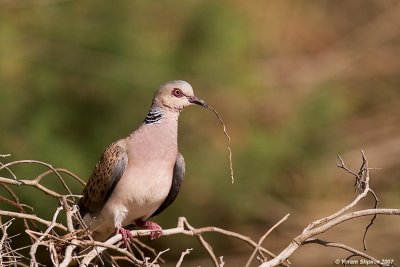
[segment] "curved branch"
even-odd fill
[[[309,224],[300,235],[293,239],[291,243],[276,257],[269,261],[262,263],[259,267],[264,267],[277,266],[283,262],[299,247],[304,244],[311,243],[315,243],[332,246],[332,243],[325,241],[320,241],[316,242],[317,239],[310,239],[346,221],[365,216],[373,216],[365,231],[363,241],[365,247],[365,237],[366,233],[378,214],[385,215],[400,215],[400,209],[377,209],[378,199],[374,191],[369,188],[369,171],[368,162],[363,151],[361,151],[362,157],[362,163],[360,169],[357,173],[347,168],[342,158],[338,156],[340,162],[336,166],[356,177],[355,188],[363,191],[349,204],[343,208],[331,215],[315,221]],[[356,205],[360,200],[366,196],[370,192],[374,196],[375,202],[373,209],[368,209],[345,213]],[[355,254],[373,260],[374,258],[364,253],[360,254],[360,252],[343,244],[335,243],[335,247],[339,247]],[[381,266],[385,266],[376,260],[374,262]]]
[[[32,220],[38,222],[47,226],[48,227],[52,226],[52,222],[47,220],[45,220],[37,216],[30,214],[21,213],[8,211],[0,210],[0,216],[5,216],[13,218],[18,218]],[[65,231],[69,230],[63,225],[59,223],[55,223],[55,228],[58,228],[64,231]]]
[[[266,253],[272,257],[276,257],[273,253],[266,249],[262,247],[257,243],[250,238],[241,234],[216,227],[211,227],[193,228],[187,221],[185,217],[179,217],[177,227],[169,229],[162,230],[162,235],[164,236],[180,234],[191,236],[200,236],[204,233],[216,232],[224,235],[233,237],[245,242],[254,248],[258,248],[262,252]],[[88,253],[86,255],[82,261],[82,266],[86,266],[96,257],[102,252],[107,249],[107,247],[111,245],[113,246],[122,240],[121,234],[117,234],[104,242],[96,242],[95,244],[101,247],[95,247]],[[131,233],[133,237],[146,236],[150,235],[151,230],[132,230]],[[190,227],[192,229],[186,229],[185,225]],[[215,263],[213,259],[214,265]]]

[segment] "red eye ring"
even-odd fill
[[[182,91],[178,88],[174,88],[172,92],[172,95],[179,98],[183,96],[183,95]]]

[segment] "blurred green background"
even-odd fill
[[[336,168],[336,155],[340,153],[351,168],[357,169],[360,165],[360,149],[364,149],[371,166],[383,169],[372,173],[372,186],[380,198],[382,207],[399,207],[400,143],[400,6],[398,1],[355,0],[351,1],[150,1],[95,1],[51,0],[29,1],[0,1],[0,154],[12,154],[7,160],[36,159],[70,170],[86,180],[105,147],[115,140],[124,136],[141,124],[147,112],[154,92],[162,82],[175,79],[187,80],[194,88],[196,95],[208,101],[221,115],[231,136],[236,182],[231,185],[225,138],[221,127],[212,112],[197,107],[185,110],[180,119],[180,151],[185,156],[187,169],[186,179],[177,201],[155,220],[165,227],[174,227],[178,216],[185,216],[195,226],[218,226],[257,238],[288,212],[292,216],[267,239],[265,246],[276,252],[285,247],[310,221],[332,213],[342,207],[354,197],[353,178]],[[399,219],[380,216],[369,232],[369,253],[379,258],[394,258],[399,265]],[[196,248],[186,259],[186,266],[212,266],[194,238],[180,237],[167,237],[151,243],[160,249],[172,248],[164,257],[174,264],[187,246]],[[332,266],[335,258],[346,258],[349,254],[336,250],[311,245],[298,250],[291,259],[295,266]],[[240,242],[214,234],[206,236],[214,246],[217,256],[223,255],[228,266],[242,266],[252,251]],[[342,226],[323,237],[362,249],[362,236],[369,219],[364,218]],[[21,199],[35,206],[36,213],[49,218],[57,205],[33,190],[21,190]],[[25,165],[18,173],[27,178],[35,177],[36,169]],[[76,194],[80,193],[83,187],[75,183],[71,186]],[[372,207],[372,202],[364,201],[362,207]]]

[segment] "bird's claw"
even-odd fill
[[[118,234],[121,234],[123,242],[124,242],[125,247],[128,247],[129,241],[133,236],[132,235],[130,231],[126,229],[125,229],[120,225],[119,225],[116,230],[117,235]]]
[[[150,221],[136,221],[137,226],[147,229],[152,231],[149,236],[150,240],[154,240],[159,238],[163,235],[161,225],[160,227],[157,223]]]

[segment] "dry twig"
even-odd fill
[[[340,210],[333,214],[318,220],[314,221],[307,226],[300,235],[293,239],[291,243],[274,258],[261,264],[260,267],[265,267],[276,266],[287,260],[290,255],[302,245],[311,243],[323,245],[329,247],[341,248],[350,252],[354,255],[362,257],[371,260],[376,264],[380,266],[390,266],[379,261],[375,258],[365,253],[359,251],[344,244],[333,242],[323,241],[323,240],[314,238],[314,237],[327,231],[344,222],[357,218],[365,216],[373,216],[370,223],[365,229],[363,243],[366,249],[365,238],[366,234],[378,214],[385,215],[400,215],[400,209],[377,209],[378,198],[374,192],[369,188],[369,171],[368,162],[363,151],[361,151],[362,157],[362,164],[359,171],[357,173],[348,169],[340,156],[338,156],[339,160],[338,167],[355,176],[356,180],[355,185],[357,189],[361,191],[352,202]],[[371,193],[374,197],[375,201],[374,208],[352,212],[347,212],[352,208],[363,198],[369,193]]]
[[[4,170],[10,177],[0,177],[0,183],[11,197],[0,196],[0,200],[17,209],[17,211],[0,210],[0,220],[4,217],[13,218],[8,223],[0,225],[3,234],[0,240],[0,263],[4,266],[27,266],[25,262],[30,262],[30,266],[38,266],[42,264],[35,258],[39,246],[45,246],[53,265],[66,267],[74,260],[82,266],[88,266],[96,260],[105,264],[111,263],[118,267],[121,260],[137,266],[159,266],[163,261],[160,256],[168,251],[158,252],[137,239],[133,240],[128,248],[122,248],[121,235],[116,235],[103,242],[93,240],[85,229],[75,230],[74,225],[78,224],[83,225],[75,204],[75,198],[80,196],[72,193],[63,175],[82,184],[84,183],[79,177],[65,169],[55,168],[48,164],[39,161],[24,160],[11,162],[5,164],[0,162],[0,171]],[[363,243],[366,250],[366,236],[377,215],[400,215],[400,209],[377,209],[378,198],[374,191],[369,187],[369,172],[368,161],[362,151],[363,162],[359,171],[355,172],[349,169],[340,157],[338,166],[356,178],[355,188],[360,192],[351,203],[333,214],[310,223],[288,246],[277,255],[264,248],[262,244],[272,231],[288,218],[288,214],[270,228],[257,242],[244,235],[213,226],[197,228],[193,227],[184,217],[180,217],[176,227],[163,230],[163,235],[182,235],[195,236],[208,254],[215,267],[223,267],[225,263],[222,256],[217,256],[212,246],[204,239],[203,234],[208,233],[217,233],[227,237],[238,239],[251,247],[253,251],[245,266],[249,266],[257,254],[259,259],[264,261],[260,266],[264,267],[281,265],[288,266],[288,257],[299,247],[306,244],[316,244],[343,249],[351,253],[350,257],[356,255],[370,260],[382,266],[387,266],[364,252],[359,251],[344,244],[326,241],[316,238],[320,234],[333,228],[339,224],[364,216],[372,216],[370,223],[365,227]],[[55,212],[51,221],[42,218],[34,213],[33,208],[20,202],[18,195],[12,190],[16,186],[23,186],[32,187],[50,196],[60,204]],[[26,233],[32,239],[29,248],[29,260],[17,252],[28,247],[12,248],[8,241],[7,230],[15,219],[23,220],[26,227]],[[49,169],[32,179],[19,179],[12,168],[19,164],[37,164]],[[61,185],[68,193],[64,194],[47,188],[42,182],[45,177],[49,176],[54,173]],[[369,194],[373,196],[375,203],[373,208],[349,212],[363,198]],[[131,234],[135,237],[148,236],[152,232],[148,230],[132,230]],[[185,256],[192,250],[188,250],[182,253],[176,266],[181,266]],[[66,222],[57,222],[61,214],[66,217]],[[147,258],[145,252],[150,252],[153,256]],[[141,260],[134,255],[141,255]],[[3,154],[0,158],[5,158]]]

